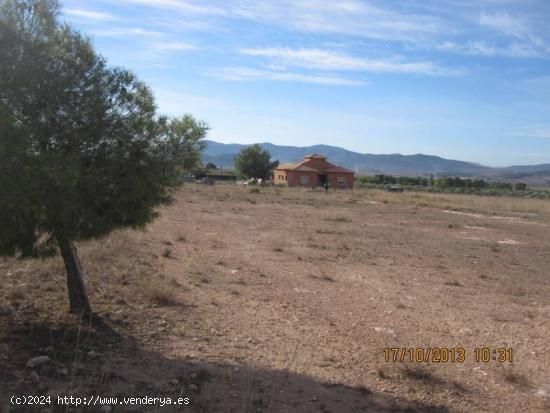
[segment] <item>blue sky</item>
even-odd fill
[[[211,124],[210,138],[222,142],[252,143],[269,141],[276,144],[302,146],[324,143],[364,153],[425,153],[497,166],[516,164],[550,163],[550,0],[384,0],[64,0],[62,18],[89,35],[97,49],[112,64],[129,68],[153,88],[160,112],[171,115],[190,113]]]

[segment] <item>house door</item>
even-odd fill
[[[326,184],[328,177],[327,179],[327,175],[323,174],[319,174],[318,177],[318,182],[320,186],[324,186]]]

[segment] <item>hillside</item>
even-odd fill
[[[316,145],[304,147],[282,146],[261,142],[261,146],[272,154],[273,159],[277,159],[281,162],[295,162],[302,159],[305,155],[313,153],[321,153],[327,156],[334,163],[354,170],[358,173],[369,174],[381,173],[399,175],[422,175],[433,174],[437,176],[449,176],[482,177],[490,179],[522,180],[543,185],[550,184],[550,164],[519,166],[512,166],[504,168],[494,168],[470,162],[446,159],[436,156],[421,154],[408,155],[394,154],[364,154],[329,145]],[[248,145],[238,144],[225,144],[213,141],[207,141],[207,147],[203,155],[203,161],[226,167],[232,167],[235,154]]]

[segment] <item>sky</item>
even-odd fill
[[[280,145],[307,146],[317,144],[328,144],[363,153],[421,153],[497,166],[550,163],[550,0],[147,0],[64,0],[61,19],[90,36],[97,51],[113,65],[127,67],[152,88],[160,112],[174,117],[188,113],[210,124],[209,139],[225,143],[269,142]]]

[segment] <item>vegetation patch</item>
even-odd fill
[[[335,216],[333,217],[329,217],[325,218],[325,221],[331,222],[342,223],[349,223],[353,222],[352,219],[349,218],[344,216]]]

